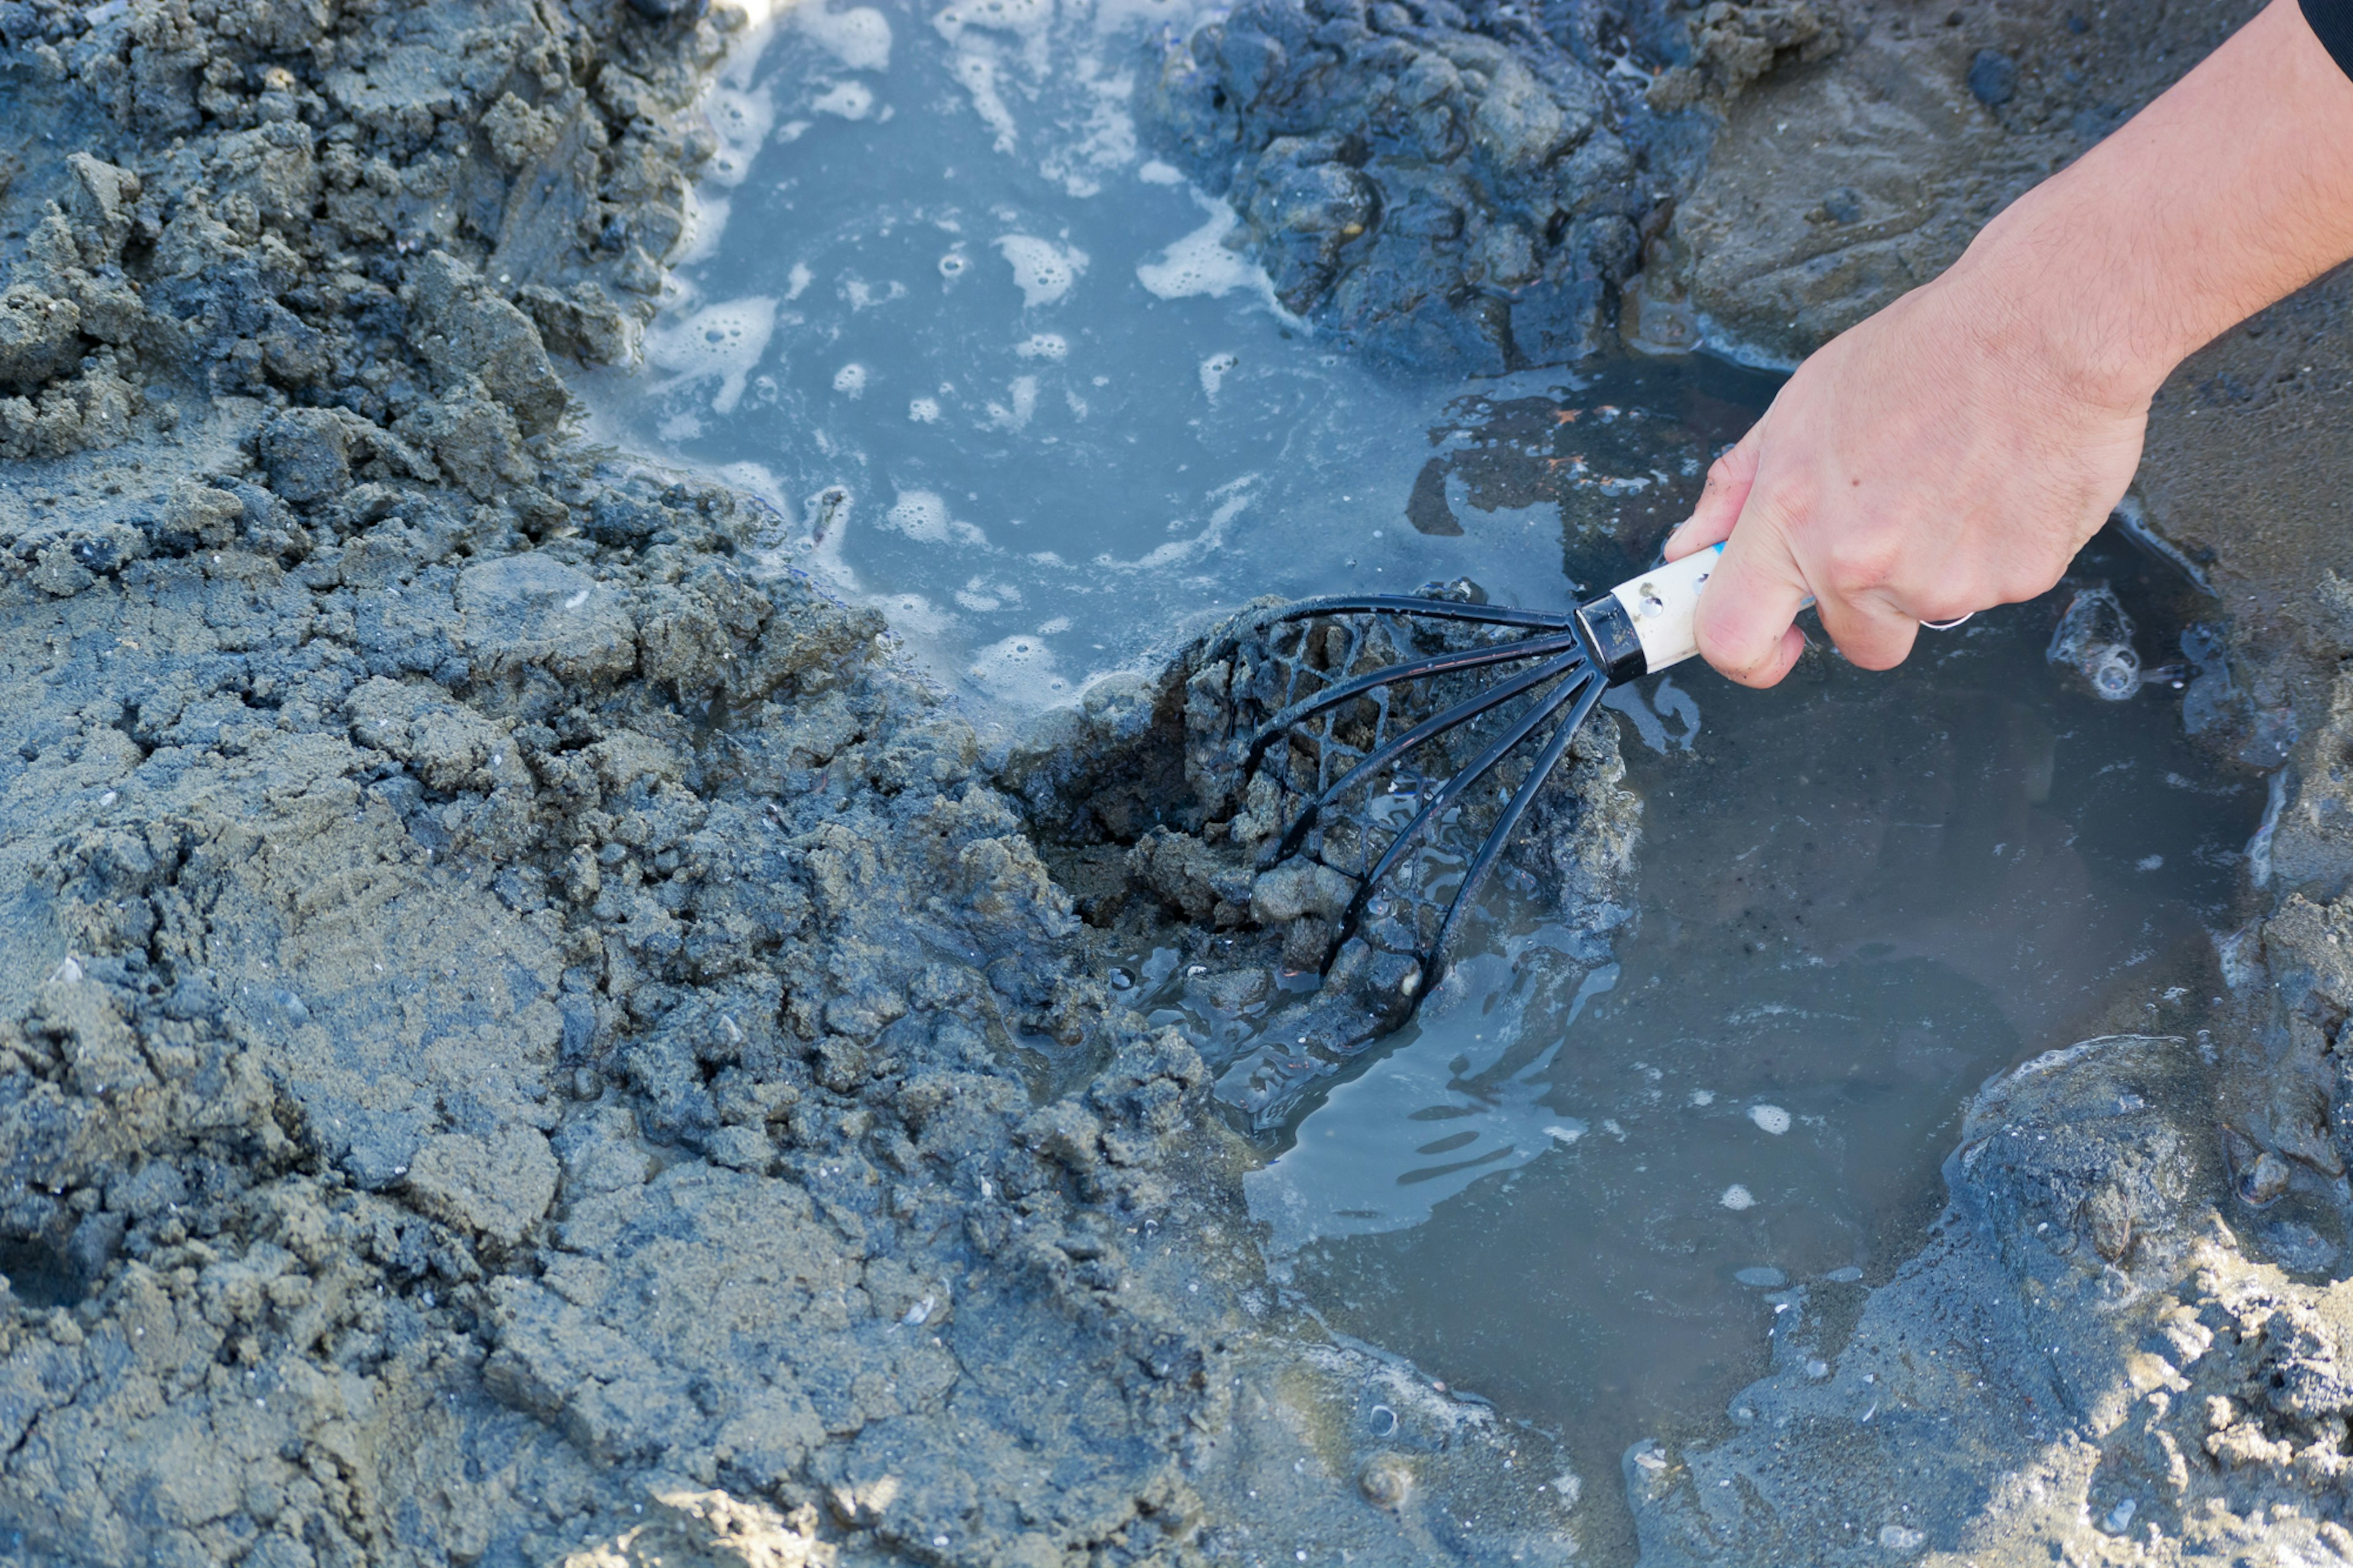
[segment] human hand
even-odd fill
[[[2149,400],[2168,372],[2203,342],[2353,255],[2353,60],[2341,69],[2293,0],[2276,0],[2124,127],[1998,216],[1947,272],[1835,339],[1800,366],[1757,425],[1714,468],[1695,512],[1668,542],[1669,559],[1729,541],[1696,606],[1698,650],[1727,677],[1760,688],[1779,681],[1805,646],[1792,618],[1810,594],[1829,634],[1852,663],[1883,669],[1906,657],[1920,621],[1944,620],[2047,591],[2126,489],[2138,460]]]
[[[1694,626],[1701,655],[1729,679],[1760,688],[1780,681],[1806,645],[1792,619],[1811,596],[1825,629],[1850,662],[1876,670],[1907,657],[1919,625],[2035,596],[2052,587],[2125,491],[2139,459],[2149,392],[2063,374],[2029,314],[2016,309],[2005,285],[1980,273],[1949,273],[1843,333],[1803,363],[1746,437],[1714,465],[1695,510],[1665,546],[1670,561],[1724,540],[1727,546],[1698,603]]]

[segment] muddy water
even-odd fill
[[[2182,693],[2162,667],[2200,604],[2171,569],[2111,533],[2097,540],[2055,594],[1933,637],[1900,673],[1877,677],[1819,658],[1775,694],[1746,694],[1705,673],[1674,672],[1621,694],[1630,780],[1646,798],[1639,924],[1571,987],[1553,977],[1575,942],[1530,903],[1485,928],[1486,951],[1462,965],[1409,1029],[1293,1123],[1290,1145],[1249,1181],[1294,1289],[1336,1329],[1375,1341],[1568,1438],[1613,1512],[1619,1458],[1635,1441],[1741,1418],[1736,1390],[1764,1370],[1767,1335],[1781,1311],[1810,1312],[1828,1354],[1862,1293],[1918,1247],[1964,1097],[1987,1077],[2034,1054],[2109,1028],[2192,1033],[2219,984],[2211,938],[2234,925],[2266,792],[2259,773],[2213,758],[2184,734]],[[2104,700],[2084,669],[2048,657],[2070,605],[2108,604],[2133,622],[2132,646],[2151,680],[2126,700]]]
[[[1303,1107],[1248,1184],[1287,1288],[1328,1321],[1571,1439],[1585,1479],[1588,1542],[1612,1555],[1619,1458],[1636,1439],[1732,1419],[1778,1311],[1831,1324],[1920,1243],[1962,1096],[1994,1071],[2103,1027],[2195,1029],[2264,799],[2261,778],[2192,744],[2171,679],[2113,698],[2173,659],[2204,605],[2171,569],[2105,535],[2058,594],[1933,637],[1900,674],[1869,677],[1822,656],[1764,696],[1683,669],[1611,696],[1645,815],[1638,917],[1607,952],[1549,916],[1539,889],[1502,887],[1420,1018]],[[871,604],[987,717],[1055,705],[1255,595],[1392,589],[1468,574],[1500,599],[1558,608],[1638,570],[1694,493],[1704,462],[1770,398],[1771,379],[1706,360],[1633,362],[1461,387],[1377,378],[1276,311],[1257,272],[1221,244],[1230,218],[1138,148],[1125,109],[1143,30],[1176,16],[1146,2],[1122,8],[803,9],[739,52],[713,107],[726,142],[642,375],[596,389],[609,433],[663,461],[714,468],[775,503],[779,554]],[[1201,1005],[1166,952],[1141,964],[1147,1001],[1222,1063],[1247,1048],[1251,1019]],[[2219,676],[2191,694],[2200,713],[2229,700]]]
[[[1558,593],[1558,535],[1550,512],[1475,543],[1447,521],[1446,483],[1427,474],[1457,388],[1377,376],[1280,313],[1260,270],[1223,245],[1233,217],[1140,148],[1128,107],[1147,30],[1190,15],[1165,0],[1111,0],[1103,5],[953,5],[944,9],[800,6],[738,50],[711,103],[723,148],[698,194],[698,222],[638,375],[591,384],[601,428],[620,446],[718,472],[777,507],[777,545],[846,595],[876,604],[942,676],[1006,714],[1066,702],[1090,680],[1179,643],[1218,611],[1260,594],[1412,587],[1426,577],[1476,572]],[[1580,474],[1590,486],[1655,484],[1649,450],[1640,468]]]

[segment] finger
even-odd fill
[[[1805,642],[1792,622],[1810,595],[1771,508],[1752,492],[1720,560],[1702,591],[1694,616],[1694,634],[1701,655],[1717,670],[1738,683],[1761,688],[1778,684],[1795,662]]]
[[[1755,484],[1761,447],[1761,421],[1712,465],[1702,494],[1691,516],[1671,533],[1664,545],[1664,558],[1671,562],[1728,538]]]
[[[1914,616],[1896,608],[1874,592],[1845,599],[1825,594],[1816,607],[1823,626],[1846,660],[1861,668],[1877,670],[1891,668],[1903,662],[1913,649],[1920,623]]]

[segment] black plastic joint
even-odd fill
[[[1582,606],[1577,613],[1577,628],[1586,642],[1588,653],[1609,687],[1637,679],[1648,673],[1647,660],[1629,614],[1613,594]]]

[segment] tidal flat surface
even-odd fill
[[[2264,781],[2184,732],[2182,687],[2050,657],[2063,625],[2123,634],[2142,675],[2173,665],[2208,604],[2172,567],[2107,534],[2052,595],[1931,635],[1900,672],[1867,675],[1822,652],[1774,693],[1746,693],[1691,667],[1611,695],[1644,818],[1636,915],[1599,968],[1532,886],[1501,886],[1421,1016],[1301,1109],[1247,1184],[1282,1280],[1328,1323],[1571,1440],[1591,1511],[1616,1518],[1619,1458],[1637,1438],[1737,1419],[1736,1390],[1761,1371],[1776,1308],[1838,1315],[1920,1245],[1963,1098],[1993,1072],[2103,1028],[2192,1032],[2217,986],[2212,942],[2237,923]],[[607,434],[660,461],[715,470],[776,505],[777,552],[845,595],[872,604],[981,717],[1009,724],[1151,658],[1254,595],[1396,590],[1468,575],[1495,599],[1556,609],[1641,569],[1695,493],[1705,462],[1770,400],[1774,378],[1708,359],[1637,360],[1462,384],[1376,374],[1276,310],[1258,269],[1226,244],[1232,216],[1140,146],[1127,108],[1147,30],[1193,15],[1147,1],[1124,6],[802,9],[739,52],[714,102],[726,141],[642,375],[596,388]],[[1252,1026],[1187,992],[1171,952],[1142,965],[1151,1005],[1219,1055]]]

